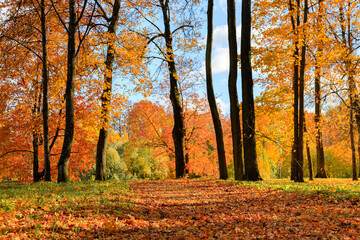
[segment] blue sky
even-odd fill
[[[229,60],[227,17],[227,0],[214,0],[214,18],[213,41],[212,64],[213,82],[215,94],[219,106],[225,115],[229,115],[230,111],[230,107],[228,89]],[[236,17],[237,25],[238,47],[238,53],[240,50],[241,17],[241,0],[236,0]],[[239,69],[238,74],[238,91],[239,101],[241,101],[241,79],[240,77],[241,73]],[[203,68],[198,70],[205,76],[205,49],[201,55],[203,56],[201,60],[203,63]],[[129,99],[134,102],[140,101],[144,97],[137,95],[133,95]],[[206,23],[204,23],[202,36],[206,42]],[[206,92],[205,80],[203,87],[199,93],[201,94]],[[154,100],[160,100],[156,96]],[[204,20],[206,21],[206,16],[204,16]],[[150,97],[150,100],[154,97]]]
[[[229,114],[230,110],[229,106],[228,83],[229,59],[228,38],[227,23],[226,0],[215,0],[214,9],[214,23],[213,48],[212,61],[213,81],[215,93],[218,102],[224,114]],[[240,46],[241,16],[241,0],[236,0],[236,16],[237,26],[238,46]],[[242,89],[241,88],[240,75],[240,70],[238,73],[238,90]],[[239,97],[241,100],[241,92],[239,92]]]

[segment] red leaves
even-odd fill
[[[100,194],[93,193],[85,198],[69,194],[60,199],[54,199],[59,206],[55,206],[51,194],[44,194],[51,200],[36,207],[30,200],[22,203],[20,199],[13,202],[14,207],[7,211],[0,212],[0,237],[11,238],[38,238],[43,239],[56,238],[77,239],[81,238],[92,239],[96,238],[105,239],[109,238],[120,239],[261,239],[356,239],[360,230],[359,206],[356,199],[343,200],[338,198],[336,204],[333,199],[326,195],[322,196],[295,192],[286,193],[266,187],[258,188],[254,186],[240,185],[236,186],[229,182],[211,181],[196,181],[185,179],[181,180],[151,181],[138,181],[130,183],[133,189],[133,194],[115,190],[109,191],[102,190]],[[40,193],[34,199],[41,199]]]

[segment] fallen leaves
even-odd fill
[[[8,200],[6,204],[12,204],[12,209],[8,211],[5,204],[0,213],[0,239],[92,239],[96,238],[105,239],[356,239],[360,230],[359,204],[357,198],[342,199],[296,192],[284,192],[268,187],[260,187],[240,185],[222,181],[205,181],[183,180],[149,181],[139,181],[131,182],[132,192],[116,191],[116,183],[106,186],[99,191],[94,190],[92,195],[76,195],[70,191],[67,196],[39,194],[23,203],[21,198]],[[43,203],[42,207],[38,202],[38,198]]]

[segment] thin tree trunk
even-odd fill
[[[323,143],[322,135],[321,114],[321,74],[322,76],[321,70],[321,66],[319,62],[322,58],[323,54],[323,43],[321,34],[323,30],[318,30],[318,35],[320,35],[318,38],[318,47],[316,55],[315,68],[315,121],[316,141],[316,145],[317,167],[317,171],[316,178],[327,178],[325,167],[325,161]],[[323,27],[323,3],[322,5],[323,0],[318,0],[319,8],[318,20],[317,24],[320,29]]]
[[[354,117],[354,102],[355,88],[355,84],[353,79],[352,76],[349,76],[349,85],[350,105],[350,139],[351,143],[352,161],[352,166],[353,180],[357,180],[357,175],[356,156],[355,144],[354,129],[354,124],[355,126]]]
[[[211,58],[212,52],[213,30],[213,0],[208,0],[208,6],[207,19],[208,23],[207,28],[207,34],[206,57],[205,61],[206,63],[206,76],[207,92],[208,100],[211,112],[215,132],[217,148],[218,158],[219,165],[220,179],[227,179],[228,177],[227,169],[226,164],[226,159],[224,143],[223,136],[223,132],[219,114],[216,103],[216,100],[213,88],[212,73]]]
[[[355,145],[354,134],[354,128],[353,111],[352,103],[353,101],[351,94],[350,96],[350,136],[351,146],[352,166],[352,170],[353,180],[357,180],[357,176],[356,161]]]
[[[49,127],[48,118],[49,114],[48,109],[48,84],[49,80],[48,69],[47,60],[48,62],[47,51],[47,38],[46,23],[45,4],[45,0],[41,0],[40,6],[41,12],[41,22],[42,44],[42,51],[43,53],[42,58],[42,62],[43,70],[42,68],[43,91],[43,106],[42,110],[43,120],[44,154],[44,160],[45,164],[44,171],[45,177],[45,181],[51,181],[50,157],[49,140]]]
[[[107,54],[105,64],[105,69],[103,91],[101,99],[101,128],[99,132],[99,136],[97,145],[96,164],[96,170],[95,179],[103,181],[106,180],[106,153],[108,140],[109,130],[109,123],[110,115],[109,110],[111,101],[112,89],[112,85],[113,65],[115,57],[115,37],[117,25],[119,17],[120,4],[120,0],[115,0],[113,7],[112,15],[109,26],[107,31],[109,36],[107,46]]]
[[[318,178],[327,178],[326,172],[325,169],[325,163],[324,152],[322,136],[321,123],[321,87],[320,78],[321,80],[320,67],[319,65],[316,61],[315,70],[315,75],[316,73],[315,80],[315,121],[316,141],[316,145],[317,167],[317,173],[315,177]]]
[[[298,46],[299,42],[297,38],[294,42],[293,65],[294,70],[293,71],[293,80],[292,84],[293,90],[293,129],[294,133],[293,134],[293,138],[291,166],[291,180],[296,180],[297,176],[296,175],[298,167],[298,157],[299,153],[298,150],[299,142],[298,144],[299,136],[299,117],[298,115],[299,111],[298,107],[299,107],[299,59],[300,55]],[[292,14],[291,17],[292,29],[295,36],[297,36],[297,27],[300,23],[298,11],[295,18]],[[295,11],[292,1],[293,0],[289,0],[289,11]]]
[[[251,62],[251,0],[242,0],[242,17],[241,40],[241,66],[242,88],[242,93],[243,107],[242,111],[243,125],[243,143],[244,153],[245,175],[246,180],[254,181],[261,180],[258,167],[256,150],[255,127],[255,112],[253,90],[253,84]]]
[[[357,176],[356,155],[355,151],[354,130],[355,123],[354,118],[354,110],[355,112],[355,118],[357,114],[359,109],[357,108],[358,106],[359,101],[357,93],[357,89],[356,84],[354,79],[355,73],[355,68],[352,60],[350,59],[349,59],[346,64],[346,68],[348,75],[350,95],[351,120],[352,130],[352,144],[354,149],[352,149],[353,153],[352,154],[354,155],[352,159],[353,176],[353,180],[358,180]],[[347,40],[348,56],[350,57],[353,53],[354,48],[353,47],[353,43],[352,39],[353,39],[351,28],[351,15],[350,11],[346,11],[347,23],[346,25],[347,29]],[[351,9],[351,1],[348,1],[348,9]],[[346,43],[346,38],[344,38],[344,39]]]
[[[176,178],[181,178],[185,176],[185,165],[184,142],[184,123],[183,110],[180,98],[180,93],[178,87],[178,80],[179,78],[177,74],[175,61],[174,60],[172,40],[173,40],[170,28],[170,10],[168,5],[168,1],[159,0],[160,5],[162,9],[164,25],[165,29],[164,35],[166,43],[166,57],[169,71],[170,85],[170,99],[173,107],[174,121],[174,127],[172,133],[172,135],[175,147],[175,158]]]
[[[360,122],[359,120],[358,120],[357,119],[358,133],[358,154],[360,160]],[[360,161],[359,162],[358,177],[360,177]],[[355,169],[356,167],[356,161],[355,163]]]
[[[302,44],[301,56],[299,80],[299,115],[299,154],[297,174],[297,178],[296,181],[299,182],[304,182],[303,176],[303,172],[304,156],[303,157],[304,150],[303,152],[304,144],[304,124],[305,120],[304,113],[304,97],[305,77],[306,55],[306,36],[305,29],[303,29],[303,35],[304,33]],[[304,7],[304,14],[303,25],[307,24],[308,10],[308,0],[305,0]],[[300,6],[300,0],[298,0],[298,6]]]
[[[351,59],[346,59],[344,62],[347,76],[348,78],[348,91],[350,103],[350,114],[349,112],[350,117],[349,122],[350,120],[350,131],[349,129],[351,148],[352,164],[353,180],[357,180],[356,157],[355,143],[354,134],[354,115],[356,96],[356,86],[354,80],[354,72],[353,72]],[[345,13],[342,2],[339,8],[340,16],[339,20],[341,28],[341,32],[343,47],[347,49],[346,56],[348,58],[351,56],[353,48],[352,44],[352,40],[350,25],[350,21],[351,19],[349,13]],[[345,18],[345,14],[347,14],[347,18]],[[349,4],[350,6],[350,1]]]
[[[69,180],[68,168],[69,160],[71,154],[71,150],[73,141],[74,131],[74,96],[75,70],[76,48],[76,42],[75,36],[77,28],[76,5],[76,0],[69,0],[69,15],[68,39],[67,72],[66,91],[65,95],[66,101],[66,113],[65,128],[65,132],[61,155],[58,164],[58,182],[68,182]]]
[[[306,141],[306,145],[307,157],[308,161],[309,175],[309,180],[313,180],[313,176],[312,163],[310,150],[308,141]]]
[[[304,124],[304,132],[306,136],[306,148],[308,164],[309,174],[309,180],[313,180],[313,174],[312,163],[310,151],[309,142],[309,136],[307,132],[306,124]]]
[[[33,181],[35,182],[39,182],[41,180],[39,174],[39,164],[38,151],[38,147],[39,141],[37,133],[34,130],[33,135],[32,145],[33,149]]]
[[[38,182],[42,179],[44,172],[40,173],[39,172],[39,155],[40,135],[39,130],[37,126],[33,126],[33,131],[32,135],[33,139],[32,138],[33,156],[33,180],[34,182]],[[40,112],[40,108],[42,96],[42,91],[43,90],[39,89],[39,92],[35,94],[33,106],[32,110],[32,114],[34,119],[38,119]]]
[[[354,103],[355,118],[356,120],[358,135],[358,152],[359,160],[360,158],[360,102],[359,97],[360,96],[356,95]],[[358,173],[358,177],[360,177],[360,160],[359,161],[359,166]],[[357,92],[356,88],[355,91],[356,92]],[[355,164],[356,166],[356,161]]]
[[[293,32],[296,39],[294,42],[295,48],[293,58],[294,56],[294,75],[293,79],[294,101],[294,139],[292,156],[291,171],[291,179],[297,182],[303,182],[303,163],[304,159],[303,154],[303,144],[304,122],[304,97],[305,75],[306,46],[306,38],[305,29],[303,29],[303,38],[301,42],[301,59],[299,63],[299,59],[300,55],[298,46],[299,42],[298,38],[300,35],[298,27],[301,25],[300,20],[300,9],[301,4],[300,0],[296,0],[296,5],[294,6],[291,0],[289,0],[289,7],[290,11],[295,11],[295,17],[291,14],[291,20]],[[308,2],[309,1],[305,0],[304,5],[304,10],[303,25],[305,25],[307,21],[308,11]],[[294,22],[296,17],[296,23]]]
[[[229,81],[229,85],[230,107],[231,129],[232,133],[233,155],[234,162],[235,180],[244,180],[243,166],[242,153],[241,125],[240,124],[240,111],[237,92],[237,70],[238,66],[237,51],[236,28],[235,7],[235,0],[227,0],[227,14],[228,30],[229,52],[230,58]]]

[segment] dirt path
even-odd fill
[[[123,222],[121,233],[117,232],[116,236],[128,239],[360,239],[360,208],[357,202],[324,199],[320,196],[299,195],[295,193],[283,193],[270,189],[262,189],[234,186],[228,183],[217,181],[169,180],[165,181],[139,181],[130,183],[134,193],[131,197],[134,204],[132,210],[126,214],[123,219],[116,219]]]

